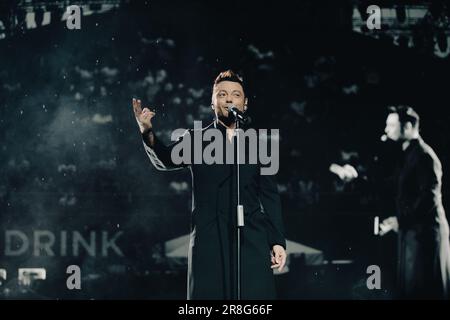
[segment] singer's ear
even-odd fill
[[[214,104],[211,104],[211,107],[214,111]]]

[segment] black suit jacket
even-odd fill
[[[397,201],[397,214],[399,223],[398,262],[398,274],[399,293],[401,298],[448,298],[450,287],[450,261],[449,228],[442,203],[441,188],[442,168],[441,163],[432,148],[420,138],[412,141],[405,151],[403,163],[399,171]]]
[[[236,166],[232,164],[187,164],[175,165],[171,158],[172,149],[184,139],[191,139],[192,149],[194,130],[188,130],[178,141],[169,146],[164,145],[156,136],[153,149],[144,141],[145,150],[155,168],[162,171],[189,168],[192,176],[192,204],[191,231],[188,264],[188,299],[236,299],[236,241],[236,207],[237,203],[236,184]],[[281,204],[274,176],[261,175],[259,164],[240,164],[240,181],[241,201],[244,207],[245,225],[242,229],[241,242],[241,295],[243,299],[275,299],[275,290],[273,272],[271,268],[270,251],[273,245],[277,244],[286,247],[281,211]],[[225,128],[218,123],[214,122],[202,129],[202,135],[212,128],[221,130],[225,147],[228,142]],[[203,142],[202,149],[210,143]]]

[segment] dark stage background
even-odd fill
[[[56,21],[31,29],[17,27],[0,41],[0,268],[7,272],[6,280],[0,277],[0,298],[35,299],[185,299],[186,265],[176,263],[166,255],[164,242],[189,233],[191,198],[189,171],[162,173],[152,167],[144,151],[131,106],[131,98],[138,97],[158,111],[154,123],[158,133],[167,143],[172,129],[193,127],[193,120],[211,121],[211,82],[220,71],[231,68],[241,73],[249,87],[249,111],[260,128],[280,128],[281,142],[280,148],[281,162],[278,178],[288,239],[322,251],[324,262],[309,266],[302,255],[290,258],[289,272],[276,276],[279,297],[283,299],[391,299],[394,277],[395,235],[378,238],[373,235],[374,216],[382,218],[395,214],[393,190],[384,181],[393,172],[398,148],[389,142],[381,143],[388,104],[410,104],[421,116],[422,136],[436,151],[444,167],[443,190],[444,207],[449,208],[449,140],[448,89],[449,59],[434,54],[433,34],[427,33],[423,22],[415,26],[415,46],[395,45],[388,33],[376,38],[354,30],[354,13],[360,1],[270,1],[266,3],[178,1],[117,1],[117,6],[102,13],[83,15],[81,30],[67,30],[65,21]],[[359,172],[359,178],[346,184],[328,170],[331,163],[351,163]],[[366,267],[373,264],[380,265],[382,272],[382,290],[368,291]],[[67,290],[66,266],[79,264],[82,274],[82,290]],[[32,279],[27,286],[18,281],[18,268],[46,268],[46,280]],[[1,8],[3,17],[10,12],[5,1]],[[54,241],[50,251],[38,245]],[[6,240],[15,231],[12,243]],[[114,239],[115,247],[107,244]]]

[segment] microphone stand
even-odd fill
[[[237,300],[241,300],[241,233],[244,226],[244,208],[241,203],[240,194],[240,166],[239,162],[240,156],[240,141],[239,136],[240,126],[240,120],[239,116],[236,112],[232,111],[235,117],[236,143],[237,152],[236,153],[237,160],[236,164],[237,198],[236,219],[237,223],[236,234],[237,243],[236,244],[236,258],[237,264],[236,268],[237,272],[236,278],[237,292]]]

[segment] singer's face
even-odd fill
[[[401,123],[400,123],[398,114],[396,113],[392,113],[390,114],[389,114],[386,120],[386,122],[385,133],[388,138],[392,140],[397,141],[402,137]]]
[[[232,106],[232,105],[236,107],[241,111],[244,111],[244,106],[248,100],[245,97],[242,86],[239,83],[231,81],[222,81],[213,87],[212,103],[214,107],[214,110],[218,117],[228,118],[228,112],[227,107]]]

